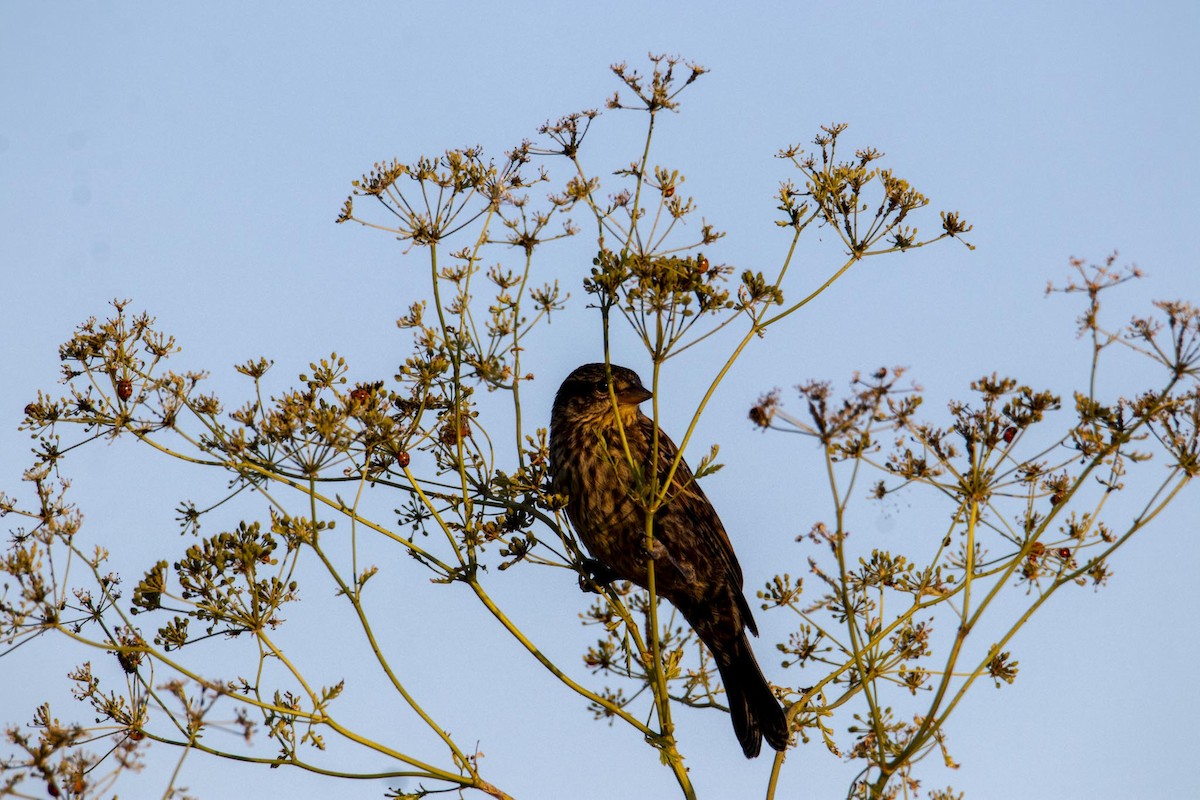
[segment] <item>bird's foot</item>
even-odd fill
[[[586,558],[581,561],[586,574],[580,574],[579,580],[581,591],[599,593],[602,585],[608,584],[618,578],[615,572],[603,563],[591,558]]]

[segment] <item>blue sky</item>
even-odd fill
[[[230,366],[260,354],[274,358],[280,382],[335,349],[360,376],[390,375],[409,347],[392,324],[412,300],[422,272],[387,235],[332,223],[352,181],[375,162],[479,143],[496,155],[563,113],[598,106],[616,88],[608,64],[641,61],[647,51],[681,53],[713,70],[685,94],[683,112],[666,119],[655,145],[663,161],[682,170],[707,219],[728,233],[715,257],[757,269],[778,261],[786,243],[773,224],[772,192],[788,172],[773,154],[833,121],[848,122],[850,146],[875,146],[939,208],[960,210],[973,225],[974,252],[951,244],[864,263],[739,366],[712,404],[697,441],[721,443],[725,467],[707,490],[728,524],[752,588],[780,567],[781,544],[826,512],[814,451],[750,430],[744,413],[760,392],[818,376],[843,384],[853,370],[906,363],[937,409],[976,376],[995,370],[1068,393],[1086,377],[1086,351],[1072,331],[1077,308],[1042,289],[1065,275],[1069,256],[1099,260],[1115,249],[1150,276],[1123,293],[1120,316],[1144,312],[1151,297],[1200,299],[1190,236],[1200,209],[1195,133],[1200,122],[1200,10],[1188,3],[840,3],[683,4],[369,3],[295,7],[214,2],[202,6],[7,4],[0,10],[0,264],[8,301],[0,322],[7,375],[0,385],[0,487],[16,488],[29,439],[15,430],[23,405],[58,378],[56,346],[112,297],[131,297],[180,339],[182,367],[211,369],[215,386],[238,397]],[[981,685],[950,731],[958,773],[930,772],[929,785],[951,783],[971,798],[1164,796],[1178,792],[1199,699],[1187,676],[1199,655],[1189,626],[1200,606],[1195,580],[1195,491],[1166,520],[1127,549],[1107,590],[1060,597],[1014,646],[1023,666],[1017,683],[1000,691]],[[647,797],[671,790],[669,775],[630,733],[592,723],[571,698],[557,697],[525,658],[494,631],[473,631],[435,663],[412,662],[415,679],[453,719],[473,720],[459,698],[438,695],[444,676],[515,686],[479,726],[490,777],[518,797],[600,796],[638,781]],[[181,545],[170,521],[178,498],[206,491],[194,475],[122,444],[94,448],[71,467],[77,498],[97,538],[128,541],[133,564],[171,557]],[[702,797],[762,792],[766,761],[744,763],[720,719],[698,715],[685,743]],[[547,336],[530,413],[546,418],[553,389],[570,366],[599,357],[599,335],[591,327],[575,336]],[[790,759],[786,797],[836,797],[855,771],[811,744]],[[508,590],[548,636],[574,641],[579,598],[561,582],[535,601]],[[632,159],[633,121],[608,112],[592,132],[597,171],[615,169]],[[196,756],[185,767],[185,784],[205,797],[227,796],[230,780],[255,781],[256,773],[216,770]],[[27,653],[0,661],[0,676],[66,673],[73,655]],[[838,256],[834,241],[812,241],[799,280],[816,283]],[[564,247],[553,256],[561,279],[576,296],[589,251]],[[311,778],[272,772],[293,797],[327,797],[331,785]],[[34,697],[9,692],[0,701],[0,720],[27,717]],[[683,370],[667,377],[686,405],[704,388]],[[409,613],[401,636],[416,643],[433,617]],[[766,475],[772,501],[751,503]],[[755,647],[770,662],[766,636]]]

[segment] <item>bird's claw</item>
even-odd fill
[[[579,579],[580,589],[586,592],[599,593],[602,586],[610,583],[618,577],[608,566],[594,559],[586,558],[582,560],[581,565],[586,574],[580,574]]]

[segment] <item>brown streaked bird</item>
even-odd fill
[[[568,497],[566,512],[577,533],[594,558],[615,577],[647,588],[648,576],[644,510],[635,497],[634,478],[621,441],[618,413],[632,459],[648,470],[655,422],[640,411],[639,404],[653,397],[632,369],[610,364],[616,410],[609,393],[604,363],[581,365],[566,378],[555,397],[551,421],[550,455],[555,493]],[[747,758],[758,756],[764,736],[774,750],[785,750],[789,737],[787,719],[756,661],[745,632],[758,633],[743,591],[743,575],[720,519],[686,463],[681,461],[674,475],[667,502],[654,514],[653,552],[656,592],[674,605],[712,653],[725,688],[735,733]],[[656,468],[661,482],[679,450],[660,429],[658,439]]]

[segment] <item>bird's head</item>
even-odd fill
[[[572,416],[597,418],[612,415],[612,398],[609,393],[609,384],[604,363],[593,363],[579,366],[565,379],[559,389],[554,402],[553,414],[556,419],[568,414]],[[636,372],[628,368],[611,364],[612,390],[621,413],[637,414],[637,405],[652,397],[652,393],[645,388]]]

